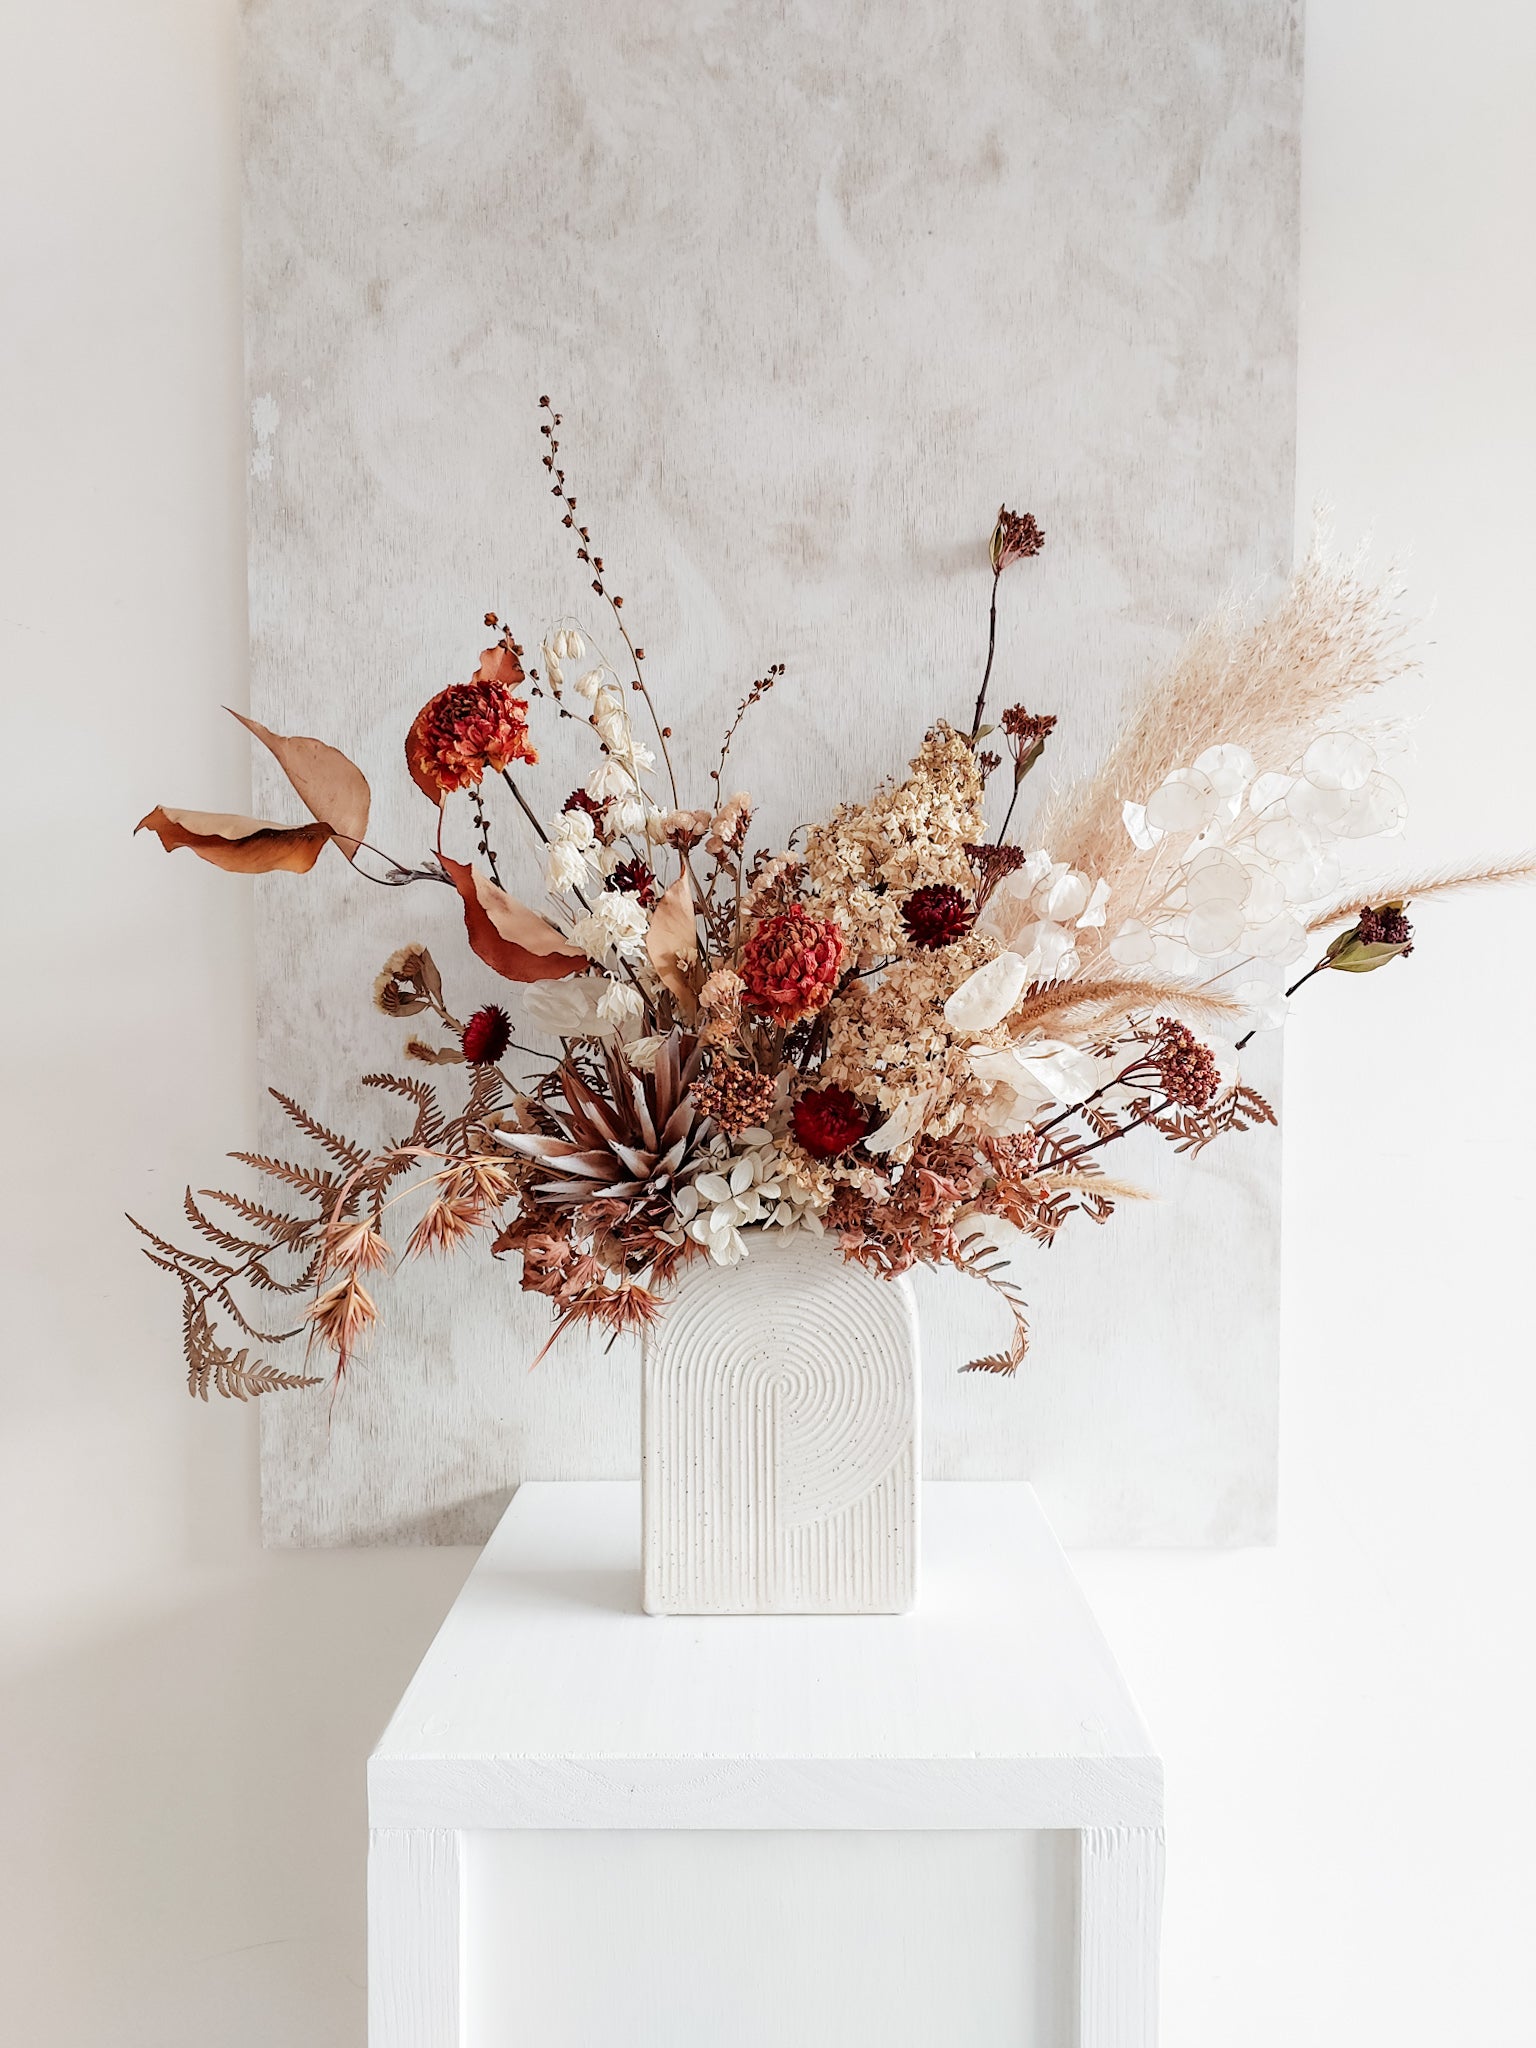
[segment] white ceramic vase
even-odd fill
[[[835,1242],[804,1232],[753,1229],[748,1258],[729,1268],[701,1262],[687,1269],[643,1349],[642,1446],[644,1607],[651,1614],[891,1614],[911,1609],[917,1593],[920,1394],[917,1318],[909,1280],[888,1281],[843,1261]]]

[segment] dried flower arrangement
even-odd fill
[[[1320,972],[1368,973],[1413,951],[1408,899],[1533,874],[1536,858],[1343,892],[1334,844],[1397,834],[1407,812],[1401,789],[1377,764],[1387,732],[1360,721],[1359,704],[1407,665],[1389,598],[1355,571],[1311,557],[1267,616],[1213,618],[1144,696],[1096,775],[1050,794],[1027,847],[1007,837],[1022,783],[1043,757],[1057,719],[1013,704],[987,724],[1001,578],[1046,542],[1033,517],[1001,509],[990,541],[991,596],[985,670],[968,724],[934,721],[902,779],[771,849],[750,847],[753,802],[723,783],[735,735],[784,673],[771,666],[736,707],[704,807],[684,806],[644,664],[559,461],[560,415],[540,400],[552,495],[622,648],[629,686],[572,626],[546,637],[539,669],[496,615],[475,676],[432,697],[405,737],[408,773],[439,814],[434,853],[406,868],[368,843],[369,784],[335,748],[243,721],[277,760],[312,819],[303,825],[156,808],[141,825],[233,872],[310,871],[328,843],[380,886],[434,883],[456,891],[475,960],[520,990],[518,1029],[560,1041],[558,1056],[524,1046],[498,1002],[459,1020],[427,949],[407,943],[383,965],[373,1000],[390,1018],[430,1020],[435,1038],[407,1037],[408,1060],[468,1070],[462,1105],[452,1114],[426,1077],[371,1072],[362,1083],[401,1099],[411,1123],[382,1147],[357,1143],[276,1096],[319,1156],[309,1162],[235,1153],[277,1188],[262,1201],[222,1189],[184,1198],[194,1249],[145,1230],[150,1258],[180,1282],[190,1389],[243,1398],[320,1382],[251,1357],[250,1346],[302,1335],[333,1353],[337,1379],[378,1316],[368,1281],[393,1263],[401,1204],[418,1204],[404,1258],[480,1243],[521,1257],[521,1286],[550,1298],[557,1332],[583,1322],[611,1334],[647,1327],[685,1262],[749,1257],[752,1228],[828,1233],[847,1257],[890,1277],[921,1263],[951,1266],[993,1288],[1011,1316],[1007,1342],[968,1370],[1014,1373],[1028,1344],[1023,1297],[997,1244],[1009,1227],[1046,1246],[1073,1214],[1102,1224],[1137,1188],[1105,1173],[1099,1155],[1145,1127],[1186,1153],[1275,1117],[1240,1072],[1240,1052]],[[593,772],[551,812],[525,793],[536,697],[543,715],[582,719],[600,748]],[[547,915],[505,892],[483,795],[498,777],[543,852]],[[309,1298],[296,1328],[267,1332],[250,1319],[259,1296]],[[467,802],[479,862],[444,851],[451,800]],[[1012,779],[1001,828],[988,833],[986,793],[1007,759]],[[629,704],[638,699],[660,756],[638,735]],[[1289,984],[1289,971],[1325,933],[1322,954]]]

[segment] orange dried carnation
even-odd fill
[[[441,690],[419,711],[406,738],[405,753],[411,778],[427,797],[439,805],[448,794],[478,785],[487,773],[498,773],[514,761],[537,763],[537,751],[529,744],[528,703],[512,694],[511,682],[524,679],[521,667],[505,646],[487,651],[476,679]]]
[[[833,995],[844,950],[843,934],[835,922],[813,918],[800,904],[759,923],[744,947],[740,963],[744,1001],[752,1011],[788,1026],[822,1010]]]

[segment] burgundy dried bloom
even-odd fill
[[[607,877],[604,885],[607,890],[617,892],[631,892],[638,896],[643,909],[650,910],[659,896],[659,885],[653,870],[642,860],[636,857],[620,863]]]
[[[796,1102],[792,1114],[792,1128],[795,1139],[810,1156],[819,1160],[831,1159],[845,1152],[861,1141],[870,1128],[870,1112],[848,1091],[836,1085],[803,1094]]]
[[[1148,1052],[1147,1063],[1156,1070],[1164,1090],[1172,1102],[1197,1110],[1207,1106],[1219,1085],[1219,1073],[1213,1053],[1182,1023],[1164,1015],[1157,1020],[1159,1034]]]
[[[1012,743],[1016,757],[1022,752],[1041,743],[1051,735],[1059,721],[1055,715],[1029,713],[1024,705],[1020,704],[1006,708],[1000,718],[1000,726]]]
[[[760,1073],[744,1061],[717,1058],[707,1078],[694,1084],[692,1094],[699,1111],[732,1137],[744,1130],[764,1125],[772,1108],[776,1090],[775,1076]]]
[[[487,773],[498,773],[516,759],[535,764],[539,755],[529,743],[526,700],[515,697],[502,681],[479,679],[439,691],[419,712],[408,733],[404,749],[412,781],[433,801],[440,804],[448,794],[478,785]]]
[[[913,943],[925,949],[934,949],[953,944],[967,935],[976,923],[977,911],[975,903],[952,884],[934,884],[917,889],[910,894],[902,908],[902,922]]]
[[[1032,514],[1019,515],[1000,505],[996,524],[988,547],[994,573],[998,575],[1013,562],[1038,555],[1044,545],[1044,535]]]
[[[1376,908],[1367,908],[1360,913],[1356,928],[1356,935],[1362,945],[1387,945],[1400,947],[1404,956],[1413,950],[1413,927],[1400,904],[1389,904]]]
[[[487,1005],[470,1017],[461,1034],[461,1046],[466,1062],[473,1066],[495,1065],[507,1051],[511,1038],[511,1022],[507,1013],[497,1005]]]
[[[844,949],[843,935],[835,922],[814,918],[797,903],[785,911],[759,922],[743,949],[740,964],[746,1002],[753,1011],[782,1025],[791,1025],[824,1009],[833,994]]]

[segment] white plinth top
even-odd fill
[[[370,1818],[376,1828],[913,1828],[1158,1827],[1162,1817],[1162,1771],[1148,1732],[1030,1486],[1011,1482],[932,1482],[922,1489],[922,1600],[915,1614],[892,1617],[646,1617],[640,1609],[640,1489],[629,1482],[554,1482],[523,1485],[482,1554],[369,1762]]]

